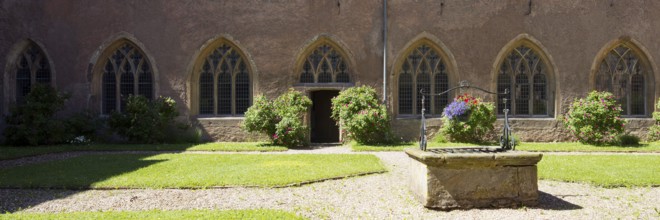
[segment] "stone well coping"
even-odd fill
[[[541,160],[543,155],[541,153],[537,153],[522,151],[487,152],[469,153],[457,153],[453,152],[441,153],[436,153],[428,151],[423,151],[416,148],[409,148],[404,150],[410,157],[428,166],[441,167],[454,167],[458,168],[463,167],[490,167],[513,166],[534,166]],[[491,147],[469,147],[467,148],[460,148],[463,149],[495,149]]]

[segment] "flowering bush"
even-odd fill
[[[653,114],[653,119],[655,120],[655,124],[650,127],[647,136],[647,140],[650,141],[656,141],[660,140],[660,112],[656,111],[654,111]],[[656,109],[660,109],[660,98],[658,102],[656,105]]]
[[[386,108],[378,102],[376,92],[373,88],[366,86],[350,88],[341,92],[338,96],[332,99],[332,117],[338,124],[342,130],[342,137],[354,140],[363,144],[369,144],[384,143],[390,141],[390,123]]]
[[[616,142],[616,137],[623,132],[626,121],[620,117],[622,110],[620,106],[616,101],[611,93],[607,92],[603,92],[591,91],[585,99],[576,99],[569,107],[569,111],[563,118],[563,124],[571,133],[576,138],[582,143],[595,144],[603,144]]]
[[[260,132],[268,135],[271,140],[274,144],[292,147],[303,146],[307,144],[307,127],[303,125],[302,117],[312,104],[311,100],[300,92],[289,89],[289,92],[283,94],[273,101],[269,100],[263,96],[257,96],[253,105],[246,111],[243,125],[243,129],[249,132]]]
[[[442,134],[448,137],[452,141],[477,143],[485,141],[485,135],[489,133],[494,129],[493,124],[496,120],[496,116],[494,113],[494,104],[483,102],[479,99],[467,94],[456,96],[453,102],[446,107],[443,112],[443,125],[441,129]]]

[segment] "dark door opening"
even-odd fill
[[[339,142],[339,129],[335,121],[331,117],[331,99],[338,95],[339,91],[325,90],[321,91],[315,91],[311,93],[311,98],[313,103],[311,113],[311,142],[316,143],[330,143]]]

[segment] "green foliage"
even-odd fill
[[[452,104],[448,105],[443,114],[442,120],[443,124],[441,130],[442,134],[446,135],[451,142],[480,143],[485,142],[486,134],[492,132],[494,128],[493,124],[496,120],[496,116],[494,112],[495,106],[491,103],[482,102],[481,99],[473,97],[467,94],[463,94],[455,98]],[[447,117],[451,113],[447,112],[453,103],[460,103],[462,102],[467,105],[468,109],[464,114],[453,117]]]
[[[122,113],[114,112],[110,117],[108,122],[112,130],[134,142],[147,143],[161,143],[168,139],[168,134],[167,130],[174,125],[174,118],[179,115],[176,106],[176,102],[172,99],[168,97],[161,97],[155,100],[151,101],[143,96],[136,96],[130,95],[127,101],[126,109]]]
[[[92,142],[98,139],[96,132],[99,127],[103,126],[103,121],[100,119],[93,113],[89,111],[84,111],[75,114],[68,118],[65,122],[68,129],[67,136],[68,134],[68,143],[76,144],[80,144]]]
[[[272,102],[263,96],[257,96],[253,105],[246,112],[244,122],[242,126],[245,131],[252,132],[259,132],[268,135],[272,143],[289,147],[307,146],[307,134],[308,128],[304,125],[303,120],[304,115],[312,104],[311,100],[301,93],[290,88],[289,91],[281,95]]]
[[[246,110],[245,115],[245,119],[242,125],[243,129],[249,132],[259,132],[264,133],[270,135],[275,134],[275,126],[277,123],[277,115],[274,109],[273,103],[264,96],[260,95],[255,97],[253,105]]]
[[[65,102],[70,95],[57,92],[54,88],[44,84],[35,84],[31,92],[27,95],[25,103],[22,103],[12,109],[10,115],[6,117],[7,126],[4,132],[6,143],[12,145],[37,145],[62,143],[67,141],[67,126],[63,121],[55,119],[55,114],[63,108]]]
[[[621,146],[636,146],[640,144],[640,138],[634,135],[628,134],[621,134],[616,137],[616,143]]]
[[[331,117],[336,121],[342,130],[342,135],[347,139],[351,139],[361,144],[374,144],[391,142],[392,138],[390,127],[390,118],[384,105],[380,104],[374,89],[368,86],[362,86],[358,87],[353,87],[343,91],[336,97],[332,98],[332,113]]]
[[[616,142],[616,136],[623,132],[626,121],[620,117],[622,110],[620,106],[616,101],[611,93],[607,92],[603,92],[591,91],[585,99],[576,99],[569,107],[569,111],[563,118],[563,124],[579,142],[591,144],[606,144]]]
[[[647,136],[647,140],[650,141],[659,141],[660,139],[660,112],[658,111],[654,111],[652,116],[655,121],[655,124],[650,127]],[[656,109],[660,109],[660,99],[659,99],[656,105]]]

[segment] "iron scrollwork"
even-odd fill
[[[466,81],[464,80],[459,83],[459,86],[454,87],[442,92],[435,94],[426,94],[423,89],[419,91],[422,97],[422,105],[421,114],[422,118],[420,130],[420,137],[419,146],[421,150],[426,151],[427,149],[426,125],[425,118],[425,113],[424,102],[426,96],[437,96],[445,94],[457,89],[474,89],[479,90],[486,93],[496,95],[508,95],[510,90],[505,89],[504,93],[498,93],[489,91],[478,87],[472,86]],[[516,143],[514,137],[511,135],[512,131],[509,124],[508,118],[508,114],[509,110],[507,104],[508,98],[503,99],[505,107],[503,111],[504,113],[504,124],[502,134],[500,137],[500,148],[503,150],[515,150],[515,145]]]

